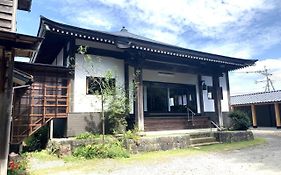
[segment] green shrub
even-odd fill
[[[246,130],[251,126],[251,122],[249,118],[246,113],[245,113],[241,111],[235,110],[237,111],[230,112],[229,116],[232,120],[232,124],[230,129],[233,130]]]
[[[99,138],[100,136],[99,135],[88,132],[83,132],[85,133],[82,133],[75,137],[77,139],[90,139]]]
[[[124,140],[131,139],[135,141],[136,142],[140,139],[140,135],[138,134],[138,130],[136,129],[132,129],[134,130],[129,130],[126,132],[124,132],[123,137]]]
[[[79,147],[74,150],[73,154],[75,157],[79,157],[88,159],[97,158],[128,158],[129,156],[129,154],[125,148],[124,149],[122,145],[120,142],[116,141],[115,142],[102,144],[94,144],[90,145],[82,146]]]
[[[25,139],[24,142],[25,145],[23,149],[23,152],[39,151],[46,148],[48,140],[48,134],[49,130],[47,126],[43,126],[37,131],[33,134]]]
[[[127,117],[129,113],[129,109],[127,105],[126,104],[126,100],[127,100],[124,94],[123,95],[120,91],[118,95],[118,93],[114,92],[116,94],[113,94],[113,98],[110,98],[107,103],[108,103],[108,107],[105,111],[105,117],[106,133],[111,134],[119,134],[125,132],[127,125],[126,117]]]

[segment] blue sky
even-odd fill
[[[231,94],[235,94],[264,91],[265,83],[255,83],[256,80],[262,80],[265,78],[257,74],[247,74],[243,72],[263,69],[265,65],[270,70],[275,89],[281,89],[281,19],[281,1],[261,0],[177,0],[81,0],[65,0],[61,1],[55,0],[51,0],[45,1],[37,0],[32,2],[32,9],[31,13],[18,11],[17,18],[17,32],[36,36],[40,17],[42,15],[53,20],[76,26],[98,30],[109,31],[119,31],[124,25],[130,32],[153,39],[187,48],[223,55],[248,59],[257,59],[261,60],[255,66],[230,73]]]

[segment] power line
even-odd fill
[[[248,71],[244,73],[253,73],[260,74],[264,76],[265,76],[265,80],[256,80],[256,83],[261,83],[265,82],[266,83],[265,88],[265,92],[270,92],[272,88],[272,91],[276,91],[275,90],[272,80],[269,78],[273,75],[270,73],[269,74],[269,69],[265,68],[267,67],[265,65],[263,70],[252,71]]]

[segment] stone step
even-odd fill
[[[199,132],[201,133],[196,133],[190,134],[190,137],[191,139],[196,138],[211,137],[212,137],[213,134],[210,132]]]
[[[200,138],[194,138],[190,139],[191,143],[191,144],[195,144],[204,143],[213,142],[217,140],[213,137],[202,137]]]
[[[219,142],[213,141],[215,142],[209,142],[203,143],[193,144],[189,146],[194,147],[209,146],[208,145],[220,144],[220,142]]]

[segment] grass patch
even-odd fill
[[[60,158],[58,158],[58,156],[47,153],[49,152],[45,150],[41,150],[43,151],[29,152],[24,154],[29,158],[33,158],[43,162],[48,161],[60,160]]]
[[[31,174],[36,175],[52,174],[56,174],[64,172],[77,172],[77,173],[97,172],[102,174],[108,172],[112,171],[115,169],[125,167],[128,165],[138,164],[140,163],[144,164],[148,164],[168,161],[170,159],[175,157],[184,156],[189,156],[208,153],[213,152],[220,152],[224,151],[237,150],[258,145],[266,143],[266,140],[262,138],[256,138],[255,140],[242,142],[219,144],[199,147],[197,148],[191,148],[174,150],[143,153],[139,154],[133,155],[129,158],[105,159],[91,159],[89,160],[78,158],[71,156],[63,158],[59,158],[55,156],[49,155],[44,151],[32,153],[32,158],[36,158],[40,163],[40,161],[55,160],[59,160],[63,162],[63,164],[52,167],[38,169],[34,170],[30,169]]]

